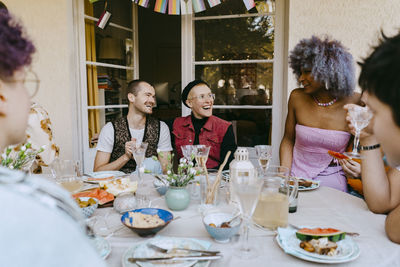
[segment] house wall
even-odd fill
[[[397,33],[400,28],[400,2],[397,0],[341,0],[290,0],[289,11],[288,45],[289,51],[303,38],[310,38],[313,34],[318,35],[329,34],[332,38],[340,40],[349,49],[356,61],[360,61],[364,57],[368,56],[371,50],[371,45],[377,44],[381,28],[388,35],[393,35]],[[290,69],[288,72],[288,93],[298,85],[297,84]],[[357,78],[359,74],[360,69],[357,65]]]
[[[75,71],[78,66],[75,62],[76,57],[74,48],[73,27],[73,16],[72,1],[68,0],[44,0],[36,1],[14,0],[3,0],[10,12],[14,14],[24,25],[28,35],[33,41],[36,47],[37,51],[34,57],[32,68],[38,75],[41,81],[39,91],[34,100],[42,105],[47,110],[52,121],[55,139],[60,148],[60,157],[65,158],[78,158],[78,148],[75,138],[77,130],[76,115],[77,107],[76,102]]]

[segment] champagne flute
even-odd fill
[[[369,123],[373,116],[371,110],[367,107],[355,106],[348,110],[348,113],[351,119],[351,122],[355,129],[355,135],[354,139],[353,150],[350,152],[345,152],[344,154],[349,157],[351,158],[355,158],[360,159],[362,158],[358,150],[360,133],[361,133],[361,130],[368,126]]]
[[[188,162],[192,161],[192,157],[194,153],[194,146],[192,145],[185,145],[181,146],[182,153],[185,159],[186,158],[188,161]]]
[[[136,167],[137,171],[138,170],[139,183],[143,182],[142,181],[142,177],[141,172],[142,166],[145,156],[148,145],[148,143],[144,142],[133,148],[133,153],[132,153],[137,166]]]
[[[202,145],[198,145],[194,146],[194,153],[196,161],[196,166],[200,168],[204,168],[202,167],[207,164],[205,163],[207,162],[210,149],[210,146]]]
[[[255,172],[253,176],[238,176],[231,179],[232,187],[233,192],[237,199],[239,203],[239,207],[244,221],[244,236],[240,246],[240,252],[239,257],[246,259],[249,259],[257,256],[258,255],[255,248],[250,246],[248,238],[249,230],[249,224],[257,203],[262,187],[263,181],[262,177],[259,177]]]
[[[270,161],[272,157],[272,146],[268,145],[257,145],[255,146],[257,157],[258,157],[258,161],[263,173],[264,176],[269,165]]]

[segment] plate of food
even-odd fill
[[[148,244],[150,243],[160,247],[174,251],[173,248],[186,248],[191,249],[206,250],[210,247],[210,243],[205,241],[195,239],[187,238],[161,237],[157,237],[143,242],[137,243],[124,252],[122,259],[122,267],[135,267],[139,266],[144,267],[154,267],[162,265],[168,267],[187,267],[191,266],[200,267],[207,267],[210,263],[210,261],[199,261],[195,260],[177,261],[166,261],[140,262],[132,263],[127,259],[134,257],[164,257],[171,256],[173,252],[175,256],[183,256],[188,255],[188,252],[180,251],[172,252],[167,255],[152,248]]]
[[[330,228],[304,228],[299,230],[284,228],[279,228],[277,237],[276,238],[278,244],[286,253],[305,260],[314,262],[331,264],[347,262],[354,260],[360,255],[360,250],[357,244],[353,240],[353,239],[345,235],[345,233],[339,230]],[[304,231],[304,229],[312,230],[310,232]]]
[[[99,181],[99,186],[108,192],[116,196],[119,194],[128,192],[132,192],[132,193],[136,192],[138,186],[137,181],[132,181],[128,178],[119,178],[121,179],[116,179],[105,181]]]
[[[307,191],[316,189],[320,187],[320,182],[319,180],[315,180],[309,179],[299,178],[295,177],[298,181],[298,190],[301,191]],[[290,181],[290,184],[293,185],[293,183],[294,182]]]
[[[123,172],[119,171],[100,171],[98,172],[92,172],[85,174],[84,178],[83,176],[83,181],[88,182],[95,183],[113,180],[113,179],[127,175]]]

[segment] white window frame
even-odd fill
[[[251,60],[205,61],[195,61],[195,37],[194,22],[198,20],[202,20],[228,18],[249,17],[264,15],[270,15],[270,13],[227,15],[203,17],[196,17],[191,14],[181,16],[182,56],[182,90],[186,84],[195,79],[195,66],[200,65],[225,64],[260,63],[273,63],[273,104],[260,106],[238,105],[214,105],[215,109],[272,109],[272,118],[271,143],[273,147],[273,164],[279,164],[279,146],[284,130],[285,119],[287,110],[287,82],[285,78],[287,75],[287,68],[288,64],[287,59],[287,27],[288,23],[287,18],[288,7],[289,3],[288,0],[275,0],[276,9],[274,14],[275,18],[274,60],[265,59]],[[190,109],[182,104],[182,116],[186,116],[190,114]]]
[[[136,4],[132,4],[132,29],[117,24],[111,23],[107,27],[112,27],[127,31],[132,32],[133,48],[133,67],[97,62],[87,61],[86,58],[85,35],[85,19],[96,21],[99,19],[84,14],[84,2],[80,0],[75,0],[74,8],[76,9],[75,16],[75,24],[77,25],[78,49],[77,47],[79,63],[79,73],[78,75],[80,82],[77,95],[77,100],[79,108],[78,112],[80,119],[77,123],[78,132],[80,133],[80,138],[78,138],[78,151],[82,151],[79,159],[82,163],[84,173],[85,172],[93,171],[94,157],[96,153],[96,148],[90,148],[89,145],[88,122],[88,111],[93,109],[104,110],[107,108],[128,108],[128,105],[124,104],[118,105],[110,105],[88,106],[87,103],[87,78],[86,65],[93,65],[118,69],[133,70],[133,76],[136,80],[139,76],[139,64],[138,31],[138,23],[137,12],[138,8]]]

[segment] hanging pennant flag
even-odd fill
[[[180,0],[169,0],[168,5],[168,14],[177,15],[181,14],[180,13]]]
[[[243,0],[244,3],[247,9],[248,10],[253,9],[251,8],[255,7],[255,5],[254,0]]]
[[[183,15],[187,14],[191,14],[193,13],[192,8],[192,1],[190,0],[180,0],[181,8],[181,14]]]
[[[137,4],[146,8],[148,7],[149,1],[150,0],[139,0]]]
[[[201,12],[205,10],[206,9],[203,0],[192,0],[193,9],[195,13]]]
[[[155,3],[154,11],[161,13],[166,13],[167,4],[167,0],[156,0],[156,5]]]
[[[219,0],[208,0],[208,2],[211,8],[212,7],[213,7],[220,4],[222,2]]]

